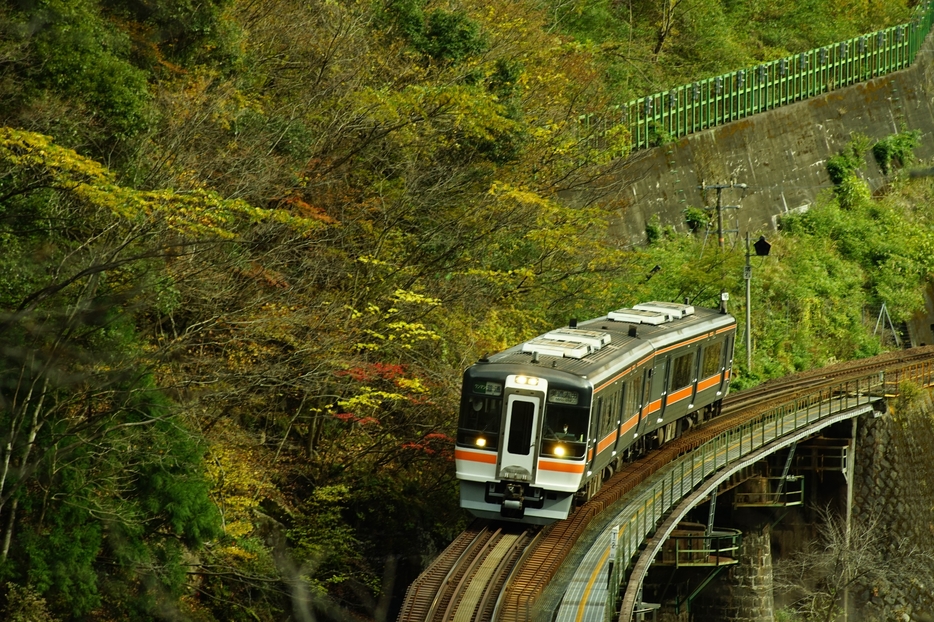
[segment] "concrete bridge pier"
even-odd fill
[[[771,536],[771,514],[749,509],[735,510],[732,523],[742,531],[742,543],[738,554],[739,563],[731,567],[719,581],[701,594],[692,609],[695,620],[709,620],[715,622],[773,622],[773,602]]]

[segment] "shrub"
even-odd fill
[[[850,176],[855,174],[856,170],[862,165],[864,157],[869,148],[870,141],[866,136],[859,134],[854,134],[848,144],[843,148],[839,154],[828,159],[827,164],[827,169],[831,180],[834,185],[840,185]]]
[[[909,165],[914,159],[913,149],[919,144],[921,132],[917,130],[911,130],[893,134],[875,143],[872,148],[873,156],[884,174],[888,175],[894,166],[903,167]]]
[[[702,208],[690,207],[684,209],[685,218],[685,222],[692,231],[695,231],[700,228],[704,228],[710,223],[710,213]]]
[[[3,613],[3,619],[9,622],[54,622],[58,620],[49,613],[46,600],[30,586],[19,586],[8,582],[7,587],[7,603]]]

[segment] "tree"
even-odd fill
[[[818,511],[819,523],[817,540],[809,542],[805,549],[775,564],[774,590],[781,593],[793,603],[793,608],[805,621],[832,622],[843,609],[845,593],[861,588],[877,592],[880,586],[891,584],[905,585],[915,581],[926,586],[933,579],[934,555],[905,541],[892,547],[892,539],[899,537],[884,527],[876,515],[853,521],[848,528],[845,520],[827,508]],[[897,555],[890,554],[892,550],[898,551]]]
[[[129,61],[129,36],[103,16],[98,2],[91,0],[45,0],[33,3],[23,3],[6,13],[0,39],[16,44],[6,61],[13,66],[22,88],[11,89],[0,87],[5,104],[0,123],[30,126],[37,122],[50,124],[71,140],[102,140],[111,144],[140,132],[146,127],[149,97],[146,75]]]
[[[0,382],[0,530],[0,574],[30,582],[57,610],[80,616],[101,605],[135,618],[175,602],[189,578],[182,557],[218,534],[218,522],[202,467],[204,448],[167,395],[169,390],[164,357],[175,354],[173,344],[141,339],[148,318],[172,308],[175,284],[165,266],[235,239],[239,228],[266,219],[292,226],[305,221],[288,213],[254,209],[242,202],[226,201],[212,193],[139,192],[116,184],[110,171],[43,136],[0,127],[0,231],[6,246],[0,304],[2,335]]]

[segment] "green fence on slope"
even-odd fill
[[[934,21],[934,0],[928,0],[915,9],[915,14],[910,22],[795,55],[706,79],[634,100],[618,107],[602,121],[604,128],[589,128],[592,116],[580,119],[587,130],[622,126],[629,131],[628,152],[656,146],[683,136],[903,69],[912,64]]]

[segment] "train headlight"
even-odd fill
[[[486,439],[482,437],[478,437],[475,442],[476,446],[481,447],[485,447],[487,443]]]
[[[524,384],[530,386],[537,386],[539,383],[539,379],[535,377],[520,376],[515,377],[515,382],[518,384]]]
[[[562,457],[566,455],[566,448],[562,445],[556,445],[554,449],[554,454],[559,457]]]

